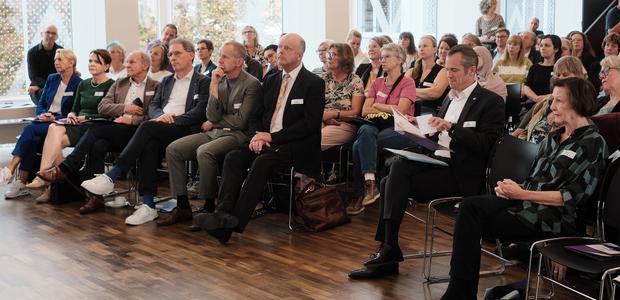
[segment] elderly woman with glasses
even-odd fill
[[[601,115],[612,112],[620,112],[620,57],[616,55],[614,56],[609,56],[603,59],[600,64],[601,66],[601,70],[599,74],[602,84],[602,89],[607,93],[607,97],[602,97],[602,104],[596,115]]]
[[[316,51],[317,54],[322,65],[312,70],[313,73],[319,75],[319,76],[324,73],[328,71],[328,60],[327,53],[334,41],[329,39],[320,43]]]

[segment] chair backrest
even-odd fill
[[[511,116],[514,118],[519,115],[521,108],[521,100],[522,84],[517,83],[517,84],[506,84],[507,92],[506,103],[505,107],[506,121]],[[517,120],[512,120],[515,121]]]
[[[489,194],[494,194],[494,188],[497,182],[504,179],[511,179],[518,183],[522,183],[528,176],[532,165],[538,153],[539,148],[539,144],[531,143],[517,138],[510,135],[504,135],[497,143],[487,171],[487,186]]]
[[[620,232],[620,159],[616,159],[609,164],[601,183],[601,196],[600,198],[603,203],[603,208],[602,217],[605,225],[610,227]]]

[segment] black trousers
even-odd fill
[[[82,166],[83,160],[87,157],[83,174],[85,179],[90,179],[96,174],[100,174],[104,172],[105,155],[109,152],[121,152],[125,147],[137,129],[137,126],[115,123],[111,124],[96,125],[90,128],[81,138],[70,155],[67,156],[61,165],[62,170],[69,173],[76,173]]]
[[[127,172],[133,168],[137,159],[139,159],[138,165],[139,169],[139,192],[142,194],[146,193],[156,195],[157,187],[157,175],[156,171],[161,162],[162,158],[165,153],[165,149],[170,143],[179,138],[183,137],[192,133],[190,126],[182,126],[153,121],[147,121],[140,124],[135,133],[121,153],[117,160],[116,166],[120,168],[123,172]]]
[[[237,217],[239,222],[237,228],[242,232],[248,223],[255,208],[262,195],[267,181],[273,173],[275,171],[284,169],[292,165],[292,159],[290,150],[285,144],[268,150],[258,155],[252,152],[248,148],[235,150],[227,154],[224,160],[222,171],[222,180],[220,188],[217,209],[230,213]],[[244,176],[248,167],[247,176]]]
[[[479,275],[481,250],[479,241],[482,237],[490,239],[500,238],[522,240],[542,239],[550,235],[533,228],[522,222],[515,216],[508,211],[509,207],[522,204],[516,200],[507,200],[494,196],[485,196],[466,197],[459,207],[459,212],[454,230],[453,245],[453,251],[451,259],[450,282],[448,292],[458,293],[458,295],[446,295],[446,299],[476,299]]]
[[[403,158],[398,158],[391,166],[388,176],[381,181],[380,188],[380,211],[375,240],[385,242],[385,221],[392,221],[399,224],[401,223],[408,204],[409,196],[419,202],[428,202],[437,198],[457,196],[461,195],[457,182],[448,167],[410,161]]]

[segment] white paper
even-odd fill
[[[423,135],[419,128],[415,125],[409,122],[404,115],[402,115],[399,111],[392,107],[393,114],[394,118],[394,130],[397,132],[402,133],[407,132],[416,135],[421,136]]]
[[[409,160],[414,161],[426,163],[441,166],[449,166],[446,162],[432,158],[428,156],[410,151],[385,148],[385,150],[386,150],[401,156]]]
[[[620,255],[620,251],[615,250],[608,247],[604,244],[593,244],[589,245],[585,245],[588,247],[603,253],[610,255]]]
[[[425,135],[428,134],[432,134],[436,132],[437,132],[437,128],[433,126],[428,123],[429,119],[433,116],[430,114],[426,114],[428,115],[424,115],[416,117],[417,121],[418,128],[419,128],[421,133]]]

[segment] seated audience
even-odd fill
[[[537,37],[533,32],[529,31],[525,31],[518,34],[522,39],[524,54],[524,56],[528,58],[532,63],[532,64],[536,64],[540,62],[542,58],[541,57],[539,52],[534,46],[538,44]]]
[[[112,60],[108,74],[109,78],[116,80],[120,78],[127,77],[127,71],[124,65],[126,53],[125,47],[121,43],[117,41],[112,41],[114,42],[109,43],[106,48],[110,54]]]
[[[28,76],[30,80],[30,84],[28,88],[28,93],[33,103],[37,106],[43,88],[49,75],[56,72],[55,67],[55,56],[58,49],[64,48],[56,43],[58,36],[58,28],[54,25],[48,25],[41,33],[42,41],[28,50],[27,55]]]
[[[6,200],[28,194],[23,189],[31,174],[38,169],[36,154],[41,148],[51,122],[58,119],[66,118],[72,107],[78,85],[82,80],[76,73],[76,57],[72,50],[60,48],[56,51],[54,62],[56,73],[50,74],[47,79],[40,94],[40,98],[35,111],[36,120],[24,127],[11,154],[12,157],[8,165],[0,169],[0,184],[7,184],[13,177],[15,170],[19,167],[19,177],[10,186],[5,195]]]
[[[282,76],[270,76],[264,82],[257,106],[249,124],[251,139],[248,146],[230,152],[226,155],[222,170],[222,179],[215,213],[206,213],[194,215],[194,223],[200,226],[224,245],[230,238],[233,230],[242,233],[249,222],[252,214],[263,193],[266,183],[272,172],[293,166],[296,172],[315,178],[320,178],[320,165],[321,121],[325,98],[325,85],[322,79],[303,67],[302,60],[305,49],[305,42],[299,34],[289,33],[281,37],[278,49],[278,63],[283,68]]]
[[[569,78],[556,81],[553,91],[554,100],[551,106],[557,125],[559,129],[551,133],[542,143],[536,159],[525,182],[517,183],[507,178],[496,183],[495,194],[465,198],[459,207],[454,233],[449,285],[442,299],[476,299],[478,287],[481,248],[479,239],[539,239],[557,236],[572,236],[581,234],[579,208],[592,197],[597,185],[602,179],[608,154],[605,141],[595,126],[590,124],[588,117],[596,111],[596,91],[588,81],[578,78]]]
[[[502,56],[505,52],[505,50],[508,44],[508,39],[510,35],[510,31],[508,29],[504,28],[500,28],[496,31],[495,36],[496,47],[493,50],[491,54],[493,59],[493,63],[495,66],[495,64]]]
[[[147,75],[154,80],[160,82],[166,77],[173,74],[169,71],[167,69],[170,64],[168,56],[168,47],[160,43],[153,45],[149,51],[149,53],[151,60],[151,67]]]
[[[413,115],[413,103],[416,98],[415,81],[401,72],[401,67],[405,57],[405,52],[398,44],[388,43],[381,48],[381,63],[386,75],[378,78],[373,82],[362,108],[362,116],[368,119],[375,119],[375,125],[365,124],[357,130],[357,137],[352,148],[355,171],[354,184],[354,199],[346,209],[349,215],[357,215],[364,211],[364,207],[375,202],[379,195],[376,180],[378,150],[386,147],[403,149],[411,144],[402,145],[401,134],[395,132],[390,117],[393,109],[397,109],[400,113]]]
[[[477,77],[477,81],[482,87],[495,93],[502,97],[505,102],[507,95],[507,90],[505,82],[497,75],[492,72],[492,67],[493,63],[491,55],[489,51],[486,47],[478,46],[473,48],[478,56]]]
[[[462,44],[464,44],[472,48],[476,46],[482,46],[482,43],[478,37],[478,36],[475,35],[471,33],[467,33],[463,35],[462,40]]]
[[[201,127],[201,132],[183,137],[169,144],[166,150],[166,161],[168,166],[171,194],[177,198],[177,205],[168,218],[157,222],[158,225],[171,225],[181,221],[192,220],[192,211],[187,194],[187,179],[185,162],[191,160],[197,160],[199,173],[198,199],[205,200],[205,211],[213,212],[217,190],[217,178],[219,166],[227,153],[238,148],[247,141],[247,127],[249,118],[257,101],[261,85],[258,80],[243,70],[244,58],[246,54],[244,45],[232,40],[224,43],[220,50],[220,56],[218,60],[218,67],[212,73],[210,87],[210,94],[207,106],[207,120]]]
[[[79,140],[84,133],[92,125],[86,124],[82,124],[78,126],[74,126],[90,118],[94,118],[99,117],[97,108],[99,103],[114,82],[113,79],[108,78],[107,73],[110,67],[111,59],[109,52],[104,49],[97,49],[90,52],[88,68],[92,78],[81,81],[77,88],[75,98],[71,110],[67,115],[66,121],[66,125],[62,125],[54,123],[49,126],[47,135],[44,142],[39,172],[46,170],[59,163],[63,159],[62,149],[67,147],[76,145]],[[47,186],[47,182],[43,181],[40,177],[36,177],[26,188],[42,188]],[[39,202],[45,202],[49,201],[49,186],[44,193],[35,201]]]
[[[550,117],[551,110],[550,107],[553,98],[550,94],[545,100],[540,102],[535,105],[525,114],[517,128],[512,135],[536,144],[541,142],[553,128],[553,116]],[[552,85],[554,80],[575,77],[586,79],[586,74],[580,60],[573,56],[559,58],[554,67],[551,83]]]
[[[607,94],[600,103],[600,108],[596,114],[597,115],[601,115],[613,112],[620,112],[620,57],[616,55],[612,55],[604,58],[600,63],[601,68],[600,75],[603,89]]]
[[[268,61],[269,65],[267,69],[267,72],[265,73],[264,78],[280,71],[277,62],[277,52],[278,46],[273,44],[271,44],[264,48],[264,56],[267,61]]]
[[[198,132],[201,126],[206,120],[205,112],[209,93],[210,78],[194,71],[192,63],[195,54],[194,43],[181,38],[170,41],[170,60],[175,72],[173,76],[166,77],[159,86],[149,106],[148,113],[149,121],[141,123],[117,159],[116,163],[106,174],[99,174],[95,178],[82,182],[81,186],[89,192],[95,195],[103,195],[113,192],[116,179],[132,169],[138,159],[139,177],[139,191],[143,198],[143,204],[136,209],[124,222],[129,225],[140,225],[151,221],[158,217],[154,200],[157,190],[157,169],[160,165],[166,146],[177,139]]]
[[[513,35],[508,40],[508,45],[507,49],[501,57],[493,67],[493,72],[499,76],[507,84],[524,84],[529,70],[533,63],[526,57],[523,55],[525,54],[521,37],[517,35]]]
[[[614,33],[609,33],[603,40],[601,46],[604,53],[604,57],[613,56],[618,56],[620,48],[620,34]],[[599,92],[601,88],[601,79],[599,78],[599,74],[601,70],[601,66],[600,61],[595,61],[588,70],[588,78]]]
[[[364,95],[367,95],[368,92],[375,79],[382,76],[384,72],[380,58],[381,58],[381,47],[389,42],[385,38],[378,36],[369,39],[368,50],[368,55],[370,62],[360,64],[356,69],[355,74],[360,77],[364,86]]]
[[[592,47],[590,42],[586,35],[579,31],[571,31],[566,37],[571,40],[573,47],[573,51],[572,55],[578,58],[582,61],[583,66],[588,70],[596,58],[596,53]]]
[[[318,48],[316,52],[322,65],[312,70],[313,73],[320,76],[322,74],[327,71],[327,51],[328,51],[330,47],[334,42],[333,40],[325,40],[319,44]]]
[[[259,61],[250,57],[250,56],[246,54],[246,56],[244,60],[245,66],[245,71],[256,78],[260,81],[262,81],[263,77],[264,68],[263,67]]]
[[[354,57],[355,65],[355,70],[362,64],[366,64],[370,63],[368,54],[361,50],[360,48],[362,37],[361,33],[355,29],[351,29],[347,35],[346,42],[352,49]]]
[[[403,70],[407,70],[413,67],[413,63],[418,59],[418,55],[413,35],[411,32],[402,32],[399,37],[399,43],[406,53],[406,59],[403,65]]]
[[[71,153],[61,163],[39,173],[39,177],[48,182],[55,182],[62,181],[77,174],[82,169],[80,178],[89,179],[93,178],[95,174],[100,174],[104,172],[105,157],[108,152],[121,152],[132,137],[140,123],[148,119],[148,108],[160,83],[148,77],[147,73],[149,69],[150,59],[146,53],[139,51],[134,51],[128,55],[125,64],[128,76],[114,82],[105,96],[98,105],[98,114],[103,117],[113,119],[113,123],[96,124],[85,132]],[[89,195],[87,202],[79,210],[80,214],[87,214],[104,209],[104,198],[100,195]]]
[[[166,24],[162,30],[160,39],[156,39],[151,41],[146,45],[146,50],[148,54],[152,48],[157,45],[162,45],[166,47],[165,49],[169,49],[171,40],[176,39],[178,35],[178,30],[176,24]],[[172,65],[168,64],[167,68],[165,70],[172,72],[174,71]]]
[[[441,103],[449,91],[448,84],[447,73],[445,69],[436,63],[435,54],[437,50],[435,38],[429,35],[424,35],[419,42],[419,57],[412,68],[407,71],[405,76],[412,77],[416,85],[416,97],[419,102],[415,104],[415,114],[418,115],[430,113],[437,113]]]
[[[458,42],[457,38],[450,34],[443,35],[439,42],[437,52],[437,58],[436,63],[441,66],[444,66],[446,57],[448,53],[451,48],[458,44]]]
[[[502,16],[496,13],[497,5],[497,0],[482,0],[479,4],[480,11],[482,15],[476,21],[475,28],[475,32],[482,42],[487,43],[495,44],[495,34],[498,28],[502,28],[507,27]]]
[[[353,140],[357,131],[357,127],[350,123],[343,121],[343,118],[350,118],[359,116],[363,105],[364,93],[362,81],[357,75],[352,73],[354,66],[354,57],[351,49],[348,44],[340,43],[334,43],[330,47],[327,53],[327,71],[320,76],[325,82],[325,108],[323,114],[323,124],[321,142],[321,150],[323,151],[335,146],[346,144]]]
[[[380,244],[377,252],[372,255],[370,260],[363,263],[363,268],[350,272],[349,277],[353,279],[363,279],[376,278],[398,273],[398,264],[404,260],[398,241],[398,232],[410,197],[419,202],[427,202],[437,198],[459,196],[471,196],[480,194],[484,191],[485,173],[488,158],[493,147],[503,131],[504,109],[504,101],[496,94],[480,86],[476,81],[477,55],[475,51],[466,45],[457,45],[451,49],[446,61],[446,67],[451,90],[438,116],[430,119],[428,123],[438,129],[438,143],[455,152],[440,150],[430,155],[447,162],[449,166],[443,166],[411,161],[400,157],[392,163],[388,177],[381,181],[380,213],[375,238]]]
[[[197,42],[196,45],[197,56],[200,61],[194,65],[194,70],[197,72],[210,77],[212,72],[216,67],[216,66],[211,59],[214,49],[213,43],[207,39],[202,39]]]
[[[555,62],[560,58],[561,42],[560,38],[555,35],[546,35],[541,38],[541,46],[540,51],[543,61],[537,64],[534,64],[529,70],[523,89],[523,94],[530,100],[535,103],[543,101],[547,98],[550,93],[550,80]]]

